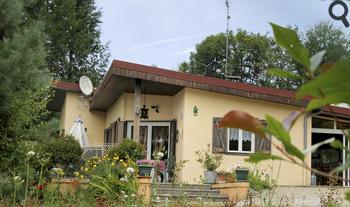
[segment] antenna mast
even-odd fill
[[[229,47],[228,49],[229,45],[229,22],[230,18],[229,11],[230,7],[229,2],[230,1],[226,0],[227,16],[227,20],[226,37],[226,50],[225,67],[225,79],[227,79],[228,65]]]

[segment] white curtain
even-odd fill
[[[87,135],[85,131],[84,123],[83,122],[80,116],[79,116],[74,123],[69,133],[71,135],[77,140],[82,148],[88,147],[90,146]]]

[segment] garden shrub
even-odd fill
[[[81,148],[79,143],[71,136],[66,136],[63,138],[57,138],[51,141],[45,146],[45,150],[46,152],[51,154],[51,157],[49,166],[52,167],[63,167],[63,169],[68,169],[66,168],[74,166],[79,165],[79,164],[81,160],[81,156],[83,152],[83,149]]]
[[[132,140],[127,138],[125,138],[118,147],[117,147],[109,152],[109,157],[113,157],[116,155],[118,155],[120,159],[124,159],[125,160],[130,159],[134,161],[141,159],[145,157],[145,151],[143,145],[139,144]]]
[[[90,180],[87,190],[87,192],[90,196],[95,198],[99,206],[115,206],[117,203],[117,206],[139,206],[142,202],[137,194],[138,187],[137,176],[137,164],[133,160],[129,159],[122,159],[117,156],[111,158],[107,156],[102,157],[104,158],[94,158],[87,161],[81,168],[81,172],[76,172],[76,176],[80,178],[89,178]]]

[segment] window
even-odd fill
[[[330,119],[325,119],[317,117],[312,117],[312,128],[319,128],[334,129],[334,120]]]
[[[250,132],[239,129],[233,128],[228,128],[228,152],[250,153],[253,153],[255,148],[255,134]]]

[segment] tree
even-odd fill
[[[109,56],[107,45],[103,45],[100,40],[100,31],[99,27],[100,23],[101,12],[97,10],[94,0],[54,0],[50,1],[44,0],[32,0],[25,6],[30,19],[43,21],[45,26],[45,31],[48,37],[46,42],[47,54],[47,63],[53,79],[68,80],[66,81],[77,82],[82,75],[86,75],[90,77],[94,84],[98,84],[105,70]]]
[[[229,76],[240,76],[242,82],[260,85],[266,85],[266,75],[264,70],[268,67],[268,62],[270,51],[269,52],[271,42],[270,38],[265,35],[255,34],[242,30],[238,30],[236,34],[229,32],[229,52],[227,74]],[[208,36],[202,43],[196,45],[196,51],[191,53],[189,62],[184,62],[180,64],[180,71],[216,77],[220,78],[224,78],[225,74],[225,62],[226,56],[225,52],[226,46],[226,37],[224,33],[218,33],[220,34]]]
[[[350,40],[341,29],[334,27],[331,23],[322,22],[312,27],[306,31],[303,40],[305,47],[309,50],[312,55],[320,51],[325,50],[326,52],[323,63],[334,63],[340,60],[342,60],[350,57]]]
[[[0,171],[4,172],[15,166],[20,162],[18,143],[22,141],[32,138],[27,136],[28,131],[39,124],[42,117],[46,113],[47,93],[49,85],[49,73],[46,67],[45,60],[46,54],[44,45],[45,39],[44,40],[43,25],[39,22],[30,22],[23,18],[25,14],[23,7],[23,1],[19,0],[8,1],[6,0],[0,0],[0,14],[2,21],[0,25],[0,164]]]
[[[284,50],[277,46],[276,42],[270,36],[251,33],[243,30],[239,30],[234,34],[229,32],[229,44],[228,75],[237,75],[241,77],[240,81],[244,83],[292,90],[296,90],[305,80],[305,67],[296,61]],[[350,56],[350,39],[345,35],[343,31],[328,23],[320,23],[304,32],[298,32],[298,28],[293,28],[302,39],[302,43],[313,55],[319,51],[325,50],[326,54],[322,63],[333,63],[346,58]],[[189,61],[181,63],[179,67],[180,71],[209,76],[224,78],[225,74],[225,59],[226,37],[224,33],[210,36],[200,43],[196,45],[196,50],[190,54]],[[270,68],[283,68],[284,71],[299,75],[303,79],[294,79],[286,77],[278,77],[270,76],[266,70]]]

